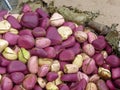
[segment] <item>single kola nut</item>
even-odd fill
[[[100,78],[101,77],[97,74],[95,74],[91,76],[89,80],[91,82],[97,82]]]
[[[89,82],[86,87],[86,90],[98,90],[96,84],[92,82]]]
[[[48,82],[46,85],[46,90],[59,90],[57,86],[52,82]]]
[[[0,52],[2,52],[8,45],[9,44],[8,41],[4,40],[5,39],[0,39]]]
[[[50,23],[52,26],[56,26],[57,27],[62,25],[65,21],[63,16],[56,12],[51,16],[50,21]]]
[[[45,58],[39,58],[39,62],[38,60],[39,66],[46,65],[50,66],[53,62],[53,59]]]
[[[67,73],[74,73],[78,72],[79,68],[77,65],[73,64],[66,64],[64,68],[64,72]]]
[[[8,32],[11,27],[10,23],[6,20],[2,20],[4,21],[0,21],[0,34],[2,34]]]
[[[16,60],[17,58],[17,53],[9,47],[6,47],[2,54],[6,59],[11,60]]]
[[[30,57],[30,52],[24,48],[21,48],[18,52],[18,58],[21,62],[26,63]]]
[[[82,31],[76,31],[74,34],[75,37],[77,41],[81,43],[86,41],[87,39],[88,38],[86,33]]]
[[[41,88],[44,88],[46,86],[46,82],[43,78],[39,77],[37,80],[37,81]]]
[[[107,69],[102,68],[104,67],[99,67],[98,72],[98,74],[101,78],[106,79],[110,79],[111,77],[111,72]]]
[[[51,71],[58,72],[60,69],[60,64],[58,60],[54,60],[51,66]]]
[[[83,60],[82,55],[78,54],[75,58],[72,63],[76,65],[80,68],[82,66]]]
[[[69,39],[68,38],[72,33],[72,29],[70,27],[66,26],[62,26],[58,28],[58,33],[61,35],[62,39],[63,40]]]

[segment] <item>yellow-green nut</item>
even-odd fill
[[[10,28],[9,32],[14,34],[18,34],[19,33],[17,29],[11,28]]]
[[[69,39],[68,38],[72,33],[72,29],[70,27],[66,26],[62,26],[58,28],[58,33],[61,35],[62,39],[63,40]]]
[[[82,65],[83,61],[82,54],[81,56],[80,54],[76,56],[72,63],[76,65],[80,68]]]
[[[59,90],[59,88],[52,82],[48,82],[46,85],[46,90]]]
[[[8,41],[4,40],[5,39],[0,39],[0,52],[2,52],[8,45],[9,44]]]
[[[26,48],[21,48],[18,53],[18,58],[21,62],[26,63],[30,57],[30,52],[25,49]]]
[[[102,67],[99,67],[98,72],[98,74],[101,78],[106,79],[110,79],[111,77],[111,72],[109,70]]]
[[[17,53],[9,47],[6,47],[2,54],[6,59],[11,60],[16,60],[17,58]]]
[[[8,32],[11,27],[10,23],[6,20],[2,20],[4,21],[0,21],[0,34],[2,34]]]

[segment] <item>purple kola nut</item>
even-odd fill
[[[104,80],[100,79],[99,79],[96,84],[97,84],[98,89],[101,90],[109,90],[109,89],[106,84]]]
[[[114,86],[112,81],[111,80],[107,80],[106,83],[107,87],[108,85],[109,90],[116,90],[115,86]]]
[[[114,80],[120,78],[120,68],[118,67],[116,68],[112,68],[112,79]]]
[[[120,79],[117,79],[113,81],[114,84],[117,88],[120,88]],[[119,90],[120,89],[118,89],[118,90]]]
[[[51,40],[45,37],[38,37],[40,38],[36,38],[35,45],[37,48],[45,48],[50,46],[51,44]]]
[[[75,53],[71,50],[69,49],[65,49],[67,50],[63,50],[59,55],[59,60],[62,61],[73,61],[74,57],[75,57]]]
[[[83,47],[83,53],[84,51],[87,55],[92,56],[95,54],[95,50],[92,44],[85,44]]]
[[[95,71],[96,67],[95,62],[93,59],[89,58],[90,59],[86,59],[83,63],[82,67],[82,71],[86,74],[91,74]]]
[[[5,74],[7,72],[5,67],[0,67],[0,74]]]
[[[45,77],[49,71],[50,70],[50,66],[46,65],[42,65],[42,66],[38,68],[38,73],[37,73],[39,77]]]
[[[49,14],[46,12],[41,8],[37,8],[36,11],[41,19],[42,16],[42,18],[46,18],[49,17]]]
[[[75,54],[75,55],[81,52],[81,48],[79,43],[75,43],[74,46],[70,47],[69,49],[73,51]]]
[[[50,39],[51,41],[51,45],[57,45],[62,43],[62,38],[55,27],[50,27],[47,29],[47,33],[46,37]]]
[[[16,72],[22,72],[26,70],[26,65],[20,61],[11,61],[7,68],[7,69],[9,73]]]
[[[44,49],[40,48],[32,48],[30,51],[30,52],[32,56],[36,56],[44,58],[47,57],[47,53]]]
[[[115,55],[111,55],[106,58],[106,63],[110,65],[110,67],[116,67],[120,66],[120,59]]]
[[[70,86],[70,90],[85,90],[87,83],[85,79],[81,79],[80,81],[75,83],[76,84],[71,87]]]
[[[107,44],[105,40],[106,39],[100,38],[95,39],[93,42],[92,40],[92,44],[96,50],[100,50],[100,51],[104,49],[105,48]]]
[[[46,75],[46,79],[50,82],[51,82],[57,79],[58,77],[58,76],[57,72],[50,72]]]
[[[56,56],[56,52],[54,48],[55,47],[47,47],[48,48],[45,48],[46,53],[47,51],[47,57],[50,58],[55,58]]]
[[[0,56],[0,66],[6,67],[7,66],[8,66],[11,61],[4,58],[5,57]]]
[[[87,83],[89,80],[89,78],[86,74],[79,71],[77,74],[78,78],[79,81],[83,79],[85,79]]]
[[[77,73],[72,73],[74,74],[64,74],[61,76],[61,80],[67,82],[74,82],[78,81],[78,78]]]
[[[7,17],[7,21],[11,24],[12,27],[19,30],[19,28],[20,30],[22,26],[20,24],[18,20],[14,17],[10,15]]]
[[[11,45],[16,45],[17,43],[17,41],[19,37],[20,36],[15,34],[8,32],[4,34],[3,38],[10,43],[8,44]]]
[[[99,54],[95,54],[93,57],[93,58],[98,66],[99,66],[103,65],[104,61],[104,58],[102,54],[100,52]]]
[[[13,86],[13,82],[12,81],[9,77],[5,76],[4,76],[1,81],[1,87],[2,89],[0,90],[12,90]]]
[[[62,25],[64,26],[68,26],[69,27],[73,30],[77,29],[76,28],[76,27],[75,23],[71,22],[66,22]]]
[[[70,90],[68,86],[66,85],[68,84],[61,84],[59,85],[58,86],[59,90]]]
[[[62,46],[62,47],[67,48],[71,47],[75,44],[75,40],[74,36],[70,36],[67,40],[63,41]]]
[[[24,30],[20,30],[19,34],[20,36],[23,35],[28,35],[33,36],[32,33],[33,32],[29,29],[22,29]]]
[[[47,29],[50,24],[50,22],[49,18],[40,18],[40,27],[45,28],[43,29]]]
[[[14,72],[10,74],[11,79],[15,84],[19,84],[22,83],[22,82],[24,78],[24,74],[21,72]]]
[[[33,36],[36,37],[42,37],[46,35],[46,32],[44,28],[40,27],[37,27],[33,29],[32,32]]]
[[[33,28],[37,27],[39,23],[39,19],[37,14],[34,12],[28,12],[24,13],[24,15],[22,17],[20,22],[22,26],[29,28]]]
[[[25,48],[26,49],[30,49],[34,47],[35,43],[34,38],[32,36],[28,35],[21,35],[18,39],[18,46],[21,47]]]
[[[0,10],[0,17],[4,17],[7,13],[8,15],[8,11],[6,10]]]
[[[28,90],[33,90],[34,87],[37,81],[37,76],[34,74],[30,74],[26,75],[25,79],[24,79],[22,84],[25,89]]]
[[[22,12],[24,13],[32,11],[30,6],[28,4],[24,4],[24,6],[22,8]]]
[[[113,50],[112,47],[113,46],[110,46],[107,42],[107,45],[105,49],[109,55],[110,54],[111,54]]]
[[[34,88],[34,90],[43,90],[39,85],[35,85]]]

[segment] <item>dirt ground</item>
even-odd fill
[[[111,25],[113,23],[118,23],[119,25],[117,28],[120,32],[120,11],[119,13],[120,7],[120,0],[53,0],[55,1],[55,5],[57,6],[61,6],[64,5],[76,7],[80,9],[80,10],[95,11],[95,12],[100,11],[100,15],[98,18],[97,17],[95,21],[108,25]],[[49,0],[43,0],[49,3],[51,1]]]

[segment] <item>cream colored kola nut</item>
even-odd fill
[[[0,73],[0,83],[2,79],[2,75]]]
[[[56,12],[56,13],[53,14],[50,19],[50,23],[52,26],[56,26],[56,27],[60,26],[65,22],[64,17],[60,14]]]
[[[82,66],[83,60],[82,55],[78,54],[80,55],[77,55],[73,61],[73,64],[77,65],[79,68]]]
[[[6,59],[11,60],[16,60],[17,58],[17,53],[9,47],[6,47],[2,54]]]
[[[11,28],[10,28],[9,32],[14,34],[18,34],[19,33],[17,29]]]
[[[86,41],[88,37],[86,33],[82,31],[76,31],[74,34],[75,37],[77,41],[81,43]]]
[[[52,82],[48,82],[46,85],[46,90],[59,90],[59,88]]]
[[[66,64],[64,68],[64,72],[67,73],[75,73],[79,71],[79,67],[77,65],[73,64]]]
[[[39,66],[46,65],[50,66],[53,62],[53,59],[47,58],[39,58],[39,62],[38,60]]]
[[[39,77],[37,80],[37,81],[41,88],[44,88],[46,86],[46,82],[43,78]]]
[[[6,20],[2,20],[4,21],[0,21],[0,34],[2,34],[8,32],[11,27],[10,23]]]
[[[66,26],[62,26],[58,28],[58,33],[61,35],[62,39],[63,40],[69,39],[68,38],[72,33],[72,31],[70,27]]]
[[[0,52],[2,52],[8,45],[9,44],[8,41],[4,40],[5,39],[0,39]]]
[[[101,78],[106,79],[110,79],[111,77],[111,72],[107,69],[105,69],[101,67],[99,67],[98,72],[98,74]]]
[[[91,82],[89,82],[86,87],[86,90],[98,90],[97,87],[97,85],[95,83]]]
[[[58,60],[57,60],[53,61],[53,62],[51,66],[51,71],[58,72],[60,69],[60,64]]]

